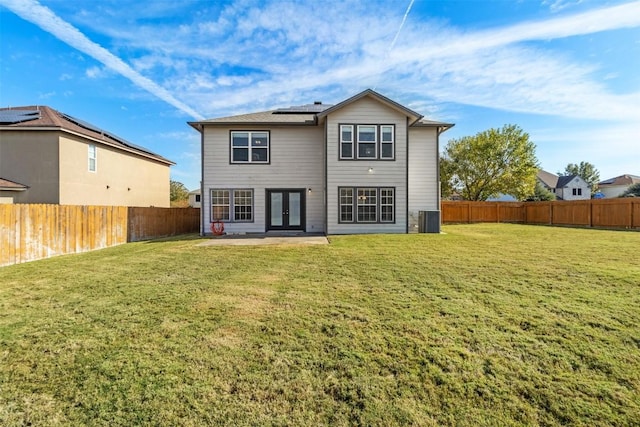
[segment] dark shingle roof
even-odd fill
[[[118,149],[138,154],[168,164],[175,164],[175,163],[143,147],[131,143],[126,140],[89,123],[60,112],[47,106],[28,106],[24,107],[0,108],[0,128],[5,130],[9,129],[29,129],[34,130],[55,128],[81,135]]]
[[[557,188],[563,188],[579,175],[568,175],[566,176],[562,176],[558,177]]]
[[[346,100],[334,105],[316,102],[299,106],[295,106],[260,112],[217,118],[188,123],[199,131],[203,125],[232,125],[237,124],[266,125],[317,125],[320,120],[329,114],[366,96],[372,97],[412,119],[412,126],[419,127],[439,127],[445,130],[454,126],[453,124],[423,119],[420,114],[370,89],[368,89]]]

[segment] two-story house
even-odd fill
[[[419,211],[440,212],[439,155],[439,135],[454,125],[425,119],[421,115],[371,90],[366,90],[335,105],[319,103],[188,123],[201,133],[202,161],[201,233],[210,234],[212,222],[221,221],[227,233],[258,233],[287,230],[311,233],[341,234],[378,233],[405,233],[417,231]]]
[[[28,106],[24,107],[0,108],[0,203],[32,203],[74,205],[101,205],[170,207],[169,179],[170,169],[174,162],[84,121],[46,106]]]
[[[547,189],[555,194],[558,200],[589,200],[591,197],[591,190],[589,185],[583,178],[578,175],[569,175],[559,176],[543,170],[539,170],[537,176],[538,181]]]

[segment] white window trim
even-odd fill
[[[88,147],[88,171],[93,173],[97,172],[97,146],[94,144],[89,144]],[[92,159],[93,161],[93,168],[92,170],[91,163]]]
[[[350,187],[341,187],[338,192],[339,196],[339,200],[338,207],[339,208],[338,215],[340,223],[354,223],[356,218],[355,219],[354,205],[353,201],[354,197],[354,188]],[[351,209],[351,220],[344,220],[342,217],[342,206],[349,206]],[[343,203],[342,190],[351,190],[350,203]]]
[[[395,160],[395,125],[379,125],[380,133],[380,159],[385,160]],[[388,144],[392,146],[391,153],[391,157],[384,157],[382,148],[384,144]],[[383,141],[383,128],[391,128],[391,141]]]
[[[254,130],[248,131],[240,130],[230,131],[230,154],[230,164],[270,164],[270,131],[266,130]],[[262,149],[266,148],[267,156],[266,161],[252,160],[252,134],[263,133],[267,135],[267,143],[266,147],[258,147]],[[234,134],[238,134],[240,133],[244,133],[248,134],[248,143],[247,147],[242,146],[234,147],[233,143],[234,139]],[[234,148],[242,148],[242,149],[246,148],[248,152],[248,160],[244,161],[239,161],[234,159]]]
[[[218,220],[214,216],[214,206],[223,206],[228,207],[228,219],[220,219],[221,222],[228,223],[251,223],[255,221],[255,191],[251,188],[239,188],[235,189],[221,188],[210,188],[210,222]],[[251,219],[247,219],[239,220],[235,218],[235,191],[250,191],[251,209]],[[213,200],[213,191],[224,191],[228,192],[229,198],[229,205],[214,205]]]
[[[343,224],[396,224],[396,187],[375,187],[365,186],[361,187],[353,186],[340,186],[338,189],[338,223]],[[376,217],[375,221],[358,221],[358,192],[361,190],[372,190],[376,190]],[[352,190],[352,201],[350,206],[352,207],[352,221],[342,220],[342,206],[347,206],[342,200],[342,190],[348,189]],[[382,206],[392,206],[392,220],[382,220]],[[390,190],[392,193],[392,203],[382,204],[382,190]]]
[[[377,125],[363,124],[356,126],[356,147],[355,151],[357,159],[374,160],[378,159],[378,136],[379,128]],[[374,141],[360,141],[360,127],[374,127]],[[370,157],[368,156],[360,156],[360,144],[374,144],[374,155]]]
[[[339,141],[340,139],[339,153],[340,159],[354,159],[355,140],[354,135],[354,125],[339,125]],[[351,156],[347,157],[343,156],[343,152],[342,147],[343,143],[351,144]],[[351,132],[351,141],[343,141],[343,128],[350,128]]]

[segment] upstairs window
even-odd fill
[[[353,159],[354,155],[353,125],[340,125],[340,159]]]
[[[231,131],[231,163],[260,163],[265,164],[269,163],[269,132],[265,131]]]
[[[97,166],[97,149],[95,145],[91,144],[88,147],[88,170],[91,172],[96,172]]]
[[[376,126],[364,125],[359,125],[357,134],[357,157],[360,159],[375,159],[377,156],[377,137]]]
[[[395,160],[395,125],[365,125],[341,124],[339,127],[339,159],[344,160],[352,160],[356,159],[369,160]]]
[[[381,133],[380,142],[380,159],[394,159],[394,144],[395,134],[393,125],[384,125],[380,127],[380,135]]]

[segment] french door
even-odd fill
[[[269,189],[267,192],[267,230],[304,230],[305,226],[305,193],[303,189]]]

